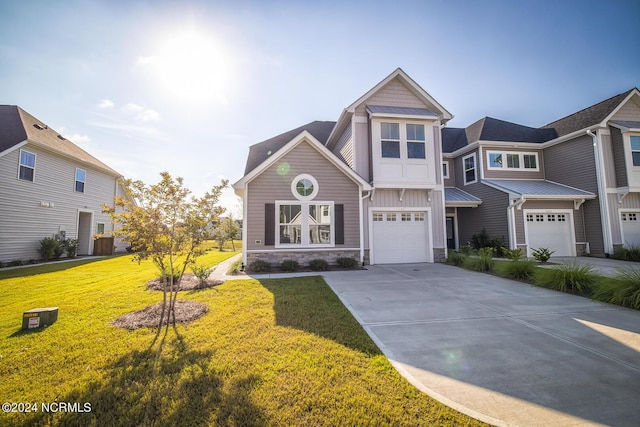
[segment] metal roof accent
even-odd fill
[[[580,198],[584,198],[588,199],[595,198],[595,194],[591,192],[571,187],[561,184],[546,180],[521,180],[499,179],[484,179],[482,182],[504,192],[515,194],[529,198],[564,198],[569,199]]]
[[[640,122],[636,121],[621,121],[615,120],[614,122],[612,119],[611,123],[630,129],[640,129]]]
[[[469,193],[466,192],[456,187],[444,187],[445,201],[445,206],[460,205],[465,205],[475,207],[482,203],[482,200]]]
[[[367,105],[367,111],[372,114],[390,114],[399,115],[422,116],[432,116],[437,117],[437,114],[429,110],[424,108],[420,108],[398,107],[389,106]]]

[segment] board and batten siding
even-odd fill
[[[628,179],[626,167],[623,138],[621,130],[614,127],[610,127],[611,140],[611,144],[616,182],[615,187],[624,187],[628,186]]]
[[[401,190],[397,189],[380,189],[375,191],[373,200],[366,197],[364,205],[365,225],[364,229],[365,235],[365,248],[370,249],[369,222],[369,217],[368,213],[370,208],[388,208],[388,211],[401,211],[404,209],[409,209],[430,208],[432,225],[433,238],[432,247],[435,249],[446,247],[445,216],[445,209],[443,203],[443,195],[441,190],[433,190],[431,194],[431,200],[429,201],[427,190],[406,190],[403,195],[402,200],[400,200]]]
[[[93,216],[91,227],[91,234],[96,233],[96,224],[100,222],[105,224],[105,232],[113,231],[113,226],[108,215],[102,213],[102,203],[113,205],[113,199],[116,189],[116,178],[101,171],[30,144],[27,144],[21,148],[36,155],[36,164],[33,182],[18,179],[20,149],[16,149],[0,157],[0,260],[5,261],[18,260],[39,259],[38,249],[40,240],[45,237],[52,237],[64,230],[67,238],[78,238],[78,210],[91,212]],[[85,193],[75,193],[75,171],[77,167],[86,170]],[[49,203],[49,207],[40,206]]]
[[[522,149],[522,150],[510,148],[482,147],[482,161],[484,178],[489,179],[540,179],[544,179],[544,166],[542,150]],[[488,152],[492,152],[497,151],[513,153],[521,152],[528,153],[537,153],[538,171],[533,171],[520,169],[516,170],[505,168],[501,170],[489,169]]]
[[[276,201],[287,201],[298,202],[291,192],[291,184],[294,178],[300,174],[310,174],[317,180],[319,189],[318,193],[314,200],[331,202],[344,205],[344,244],[336,244],[335,248],[360,248],[359,229],[359,199],[360,195],[359,186],[308,143],[303,141],[247,184],[248,197],[247,216],[245,220],[247,237],[247,250],[276,250],[275,246],[265,246],[265,204],[272,204]]]
[[[572,140],[546,148],[544,152],[545,171],[546,179],[580,189],[591,192],[597,195],[598,191],[593,141],[591,137],[585,134]],[[600,207],[598,199],[586,201],[582,206],[584,213],[584,225],[586,232],[586,241],[590,246],[591,254],[600,255],[604,254],[604,246]]]

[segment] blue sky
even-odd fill
[[[128,177],[156,183],[162,170],[184,177],[186,185],[198,195],[224,177],[234,182],[243,175],[248,146],[314,120],[336,120],[343,109],[399,66],[455,116],[448,126],[464,127],[485,116],[537,127],[640,85],[640,2],[635,0],[577,1],[566,0],[478,1],[437,0],[380,2],[356,1],[68,1],[0,0],[0,103],[18,105]],[[238,201],[229,190],[223,203],[238,215]]]

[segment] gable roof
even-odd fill
[[[545,125],[540,128],[545,129],[555,129],[559,137],[563,136],[598,124],[606,120],[620,105],[631,93],[639,89],[633,88],[625,92],[614,96],[570,115]]]
[[[301,143],[306,142],[323,156],[339,170],[364,189],[369,191],[372,187],[351,168],[335,156],[322,142],[317,139],[307,130],[303,130],[288,141],[276,151],[267,156],[267,158],[246,174],[232,186],[238,195],[243,192],[246,185],[262,173],[281,158]]]
[[[245,169],[245,175],[250,172],[286,145],[296,136],[305,131],[309,132],[316,139],[323,144],[325,144],[329,135],[335,126],[335,122],[329,121],[314,121],[304,125],[248,147],[250,149]]]
[[[9,150],[25,142],[29,142],[67,157],[75,159],[102,170],[111,175],[120,177],[122,175],[62,136],[57,132],[19,107],[11,105],[0,105],[0,156]]]

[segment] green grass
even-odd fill
[[[570,264],[562,264],[546,269],[540,269],[536,274],[536,285],[564,292],[573,293],[581,295],[589,295],[599,276],[596,275],[592,266],[574,262]]]
[[[536,269],[535,263],[531,260],[525,259],[519,259],[517,260],[513,260],[506,262],[502,262],[496,263],[495,271],[499,275],[517,280],[526,281],[530,281],[534,276]]]
[[[109,325],[116,316],[159,302],[162,293],[147,291],[144,283],[158,274],[151,262],[133,263],[128,255],[90,262],[86,260],[0,272],[0,394],[6,402],[91,402],[91,413],[70,413],[0,414],[0,425],[116,425],[120,426],[231,425],[481,425],[476,421],[460,414],[421,393],[398,374],[321,278],[231,281],[211,289],[181,293],[180,298],[206,303],[210,310],[205,316],[187,325],[179,325],[158,338],[152,329],[122,330]],[[32,307],[60,306],[59,322],[37,332],[20,333],[22,312]],[[234,253],[211,251],[199,261],[203,265]]]
[[[626,269],[618,272],[615,278],[603,281],[596,286],[593,292],[593,298],[600,301],[619,305],[635,309],[640,309],[640,269]]]

